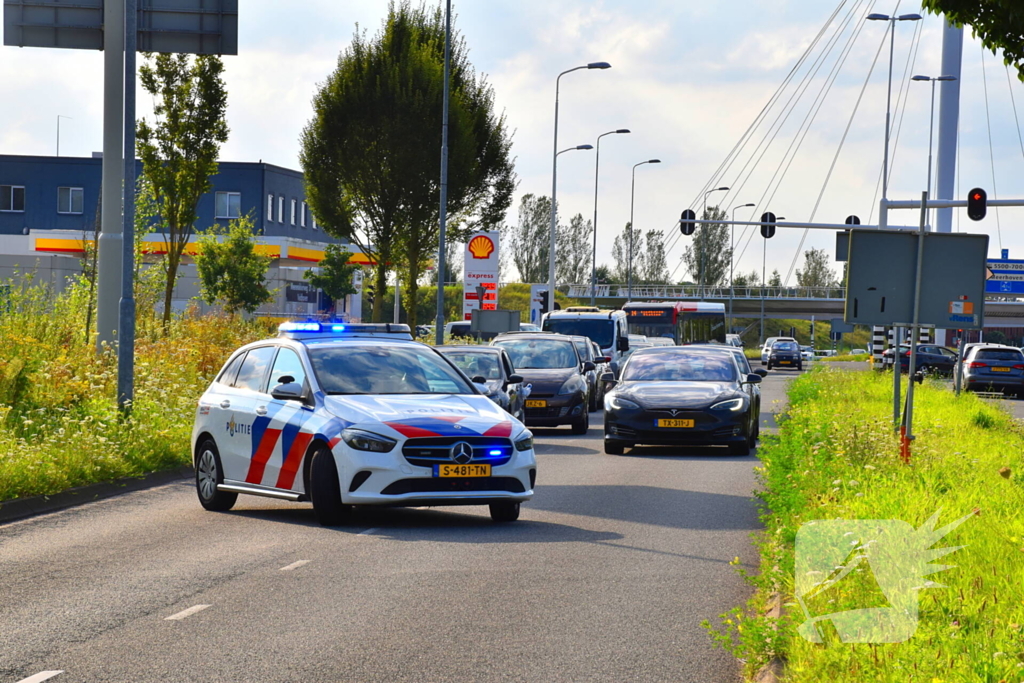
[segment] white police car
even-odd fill
[[[281,324],[278,337],[246,345],[233,354],[199,401],[191,440],[200,503],[208,510],[230,510],[240,493],[294,501],[311,501],[318,520],[326,526],[343,523],[352,505],[416,506],[488,505],[494,521],[515,521],[521,502],[531,499],[537,472],[531,432],[486,397],[458,368],[429,346],[412,341],[407,325],[294,322]]]

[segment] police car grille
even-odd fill
[[[458,493],[499,491],[513,493],[523,493],[525,489],[521,481],[513,477],[481,477],[477,478],[437,478],[405,479],[394,482],[381,491],[382,495],[399,495],[413,493]]]
[[[429,467],[441,463],[451,463],[451,449],[456,443],[465,442],[470,444],[474,450],[471,462],[496,466],[506,464],[512,456],[513,448],[511,440],[503,438],[485,437],[432,437],[409,439],[404,445],[403,454],[407,461],[414,466]]]

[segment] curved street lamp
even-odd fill
[[[556,79],[556,88],[554,122],[552,183],[549,254],[549,300],[553,308],[555,297],[556,233],[557,191],[557,157],[562,152],[558,152],[558,123],[560,79],[564,75],[582,69],[607,69],[612,66],[606,62],[592,62],[585,65],[578,66],[561,72]]]
[[[914,75],[911,80],[919,82],[931,82],[931,107],[929,137],[929,149],[927,175],[927,189],[929,193],[929,198],[935,199],[937,193],[932,193],[932,174],[934,117],[935,107],[935,83],[940,82],[953,81],[957,80],[955,76],[946,75],[948,76],[931,77],[920,75]]]
[[[651,159],[633,165],[632,170],[631,198],[630,219],[629,225],[630,229],[629,238],[629,252],[627,262],[627,269],[628,273],[627,282],[627,301],[631,301],[632,285],[632,266],[635,240],[634,209],[635,187],[635,171],[637,167],[647,164],[657,164],[661,163],[660,159]]]
[[[599,169],[599,158],[600,142],[602,138],[608,135],[621,134],[628,134],[632,132],[628,129],[619,129],[601,134],[597,137],[596,148],[595,173],[594,212],[593,227],[593,240],[592,263],[591,290],[591,306],[596,305],[596,257],[598,205]]]

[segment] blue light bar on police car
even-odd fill
[[[388,335],[411,339],[411,328],[405,324],[382,323],[378,324],[363,323],[359,324],[332,322],[304,321],[289,321],[280,324],[278,330],[280,336],[284,336],[307,339],[321,337],[325,338],[350,335],[355,336],[366,335],[381,336]]]

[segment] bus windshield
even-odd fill
[[[548,317],[543,324],[543,330],[571,336],[586,336],[598,344],[603,349],[612,347],[615,329],[613,320],[608,319],[578,318],[554,318]]]
[[[670,338],[678,345],[712,343],[726,343],[726,328],[723,304],[683,302],[678,303],[664,302],[661,303],[634,303],[624,306],[627,316],[629,332],[646,336],[650,338]]]

